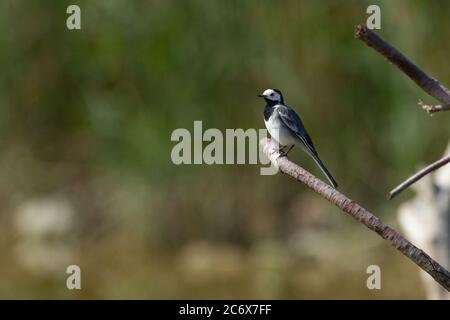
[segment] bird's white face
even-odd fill
[[[274,90],[272,89],[266,89],[262,94],[262,96],[266,99],[277,102],[281,102],[282,100],[282,98],[280,94]]]

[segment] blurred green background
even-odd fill
[[[418,99],[434,102],[393,66],[353,36],[355,24],[367,21],[366,7],[376,3],[382,8],[380,34],[444,84],[450,84],[450,68],[447,64],[450,47],[450,2],[409,0],[389,1],[268,1],[258,0],[234,1],[132,1],[102,0],[88,1],[2,0],[0,10],[0,298],[368,298],[425,298],[417,267],[373,233],[300,184],[282,175],[259,176],[259,165],[174,165],[170,159],[172,130],[179,128],[193,129],[193,120],[202,120],[205,128],[263,128],[263,103],[254,96],[269,86],[283,90],[286,102],[300,112],[320,154],[340,184],[339,189],[397,228],[397,206],[413,194],[410,190],[390,203],[385,198],[387,191],[423,164],[439,158],[448,142],[450,113],[429,118],[417,105]],[[82,290],[67,290],[65,269],[71,263],[82,268]],[[82,11],[82,31],[66,30],[67,5],[78,4]],[[375,263],[382,269],[382,290],[368,290],[366,268]],[[295,148],[290,157],[317,175],[321,174],[306,155]]]

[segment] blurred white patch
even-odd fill
[[[442,167],[438,170],[438,175],[436,172],[435,177],[436,182],[439,186],[447,191],[447,193],[450,193],[450,164],[446,164],[446,165]],[[446,155],[450,155],[450,142],[445,152],[444,158]]]
[[[242,270],[243,256],[239,248],[231,245],[210,244],[206,242],[198,241],[200,242],[193,242],[185,246],[180,253],[179,266],[185,280],[198,283],[203,281],[203,283],[212,281],[215,279],[229,279],[238,276]]]
[[[14,216],[14,224],[19,234],[28,237],[33,237],[38,238],[50,236],[62,236],[68,232],[69,232],[73,224],[73,220],[74,212],[72,207],[69,202],[61,198],[44,198],[25,202],[18,208],[16,213]]]
[[[64,273],[67,266],[72,262],[73,256],[70,246],[71,233],[74,231],[74,219],[75,213],[71,204],[63,198],[54,196],[30,200],[23,203],[18,207],[14,215],[14,219],[13,224],[18,236],[18,241],[14,248],[15,255],[21,266],[33,273],[41,275],[53,275],[58,276]]]
[[[428,253],[444,267],[450,269],[450,165],[446,165],[438,170],[426,176],[416,183],[412,187],[416,194],[414,198],[404,203],[399,207],[398,214],[398,220],[408,239],[421,249]],[[422,271],[421,272],[428,299],[450,299],[450,294],[438,284],[426,272]],[[450,154],[450,143],[447,148],[446,154]]]

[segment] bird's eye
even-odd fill
[[[274,94],[272,93],[270,94],[271,98]]]

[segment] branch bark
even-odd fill
[[[450,292],[450,273],[427,254],[412,244],[395,230],[384,223],[377,217],[354,201],[350,199],[343,194],[328,185],[301,167],[292,162],[286,157],[281,157],[278,144],[270,139],[264,137],[260,142],[264,153],[270,160],[274,166],[278,168],[281,172],[301,182],[314,191],[329,201],[379,235],[384,239],[390,242],[392,246],[401,252],[422,269],[429,274],[443,287]]]
[[[431,96],[440,101],[443,105],[427,105],[420,102],[419,103],[423,110],[430,114],[441,111],[450,110],[450,90],[441,84],[435,79],[429,76],[394,47],[377,34],[369,29],[364,25],[361,24],[356,27],[355,36],[358,39],[362,41],[377,51],[389,61],[395,65],[427,93]]]
[[[388,197],[389,201],[390,200],[416,182],[426,175],[449,163],[450,163],[450,155],[448,155],[422,169],[412,176],[407,179],[395,188],[389,192]]]

